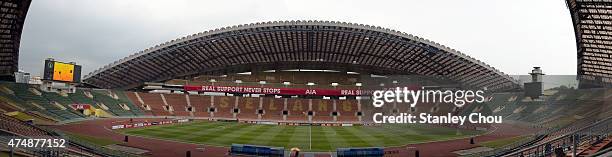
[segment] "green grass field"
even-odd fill
[[[465,137],[483,133],[479,131],[460,130],[447,128],[435,128],[411,125],[362,126],[344,127],[300,126],[284,126],[247,124],[231,122],[218,122],[198,121],[191,123],[128,129],[119,130],[122,133],[131,135],[193,143],[221,146],[228,146],[234,143],[239,144],[247,144],[284,147],[287,148],[298,147],[304,151],[332,151],[337,148],[350,147],[397,146],[413,143],[419,143],[431,141],[446,140]]]
[[[115,144],[121,143],[113,140],[102,137],[97,137],[85,135],[75,133],[63,132],[71,139],[77,139],[88,142],[97,146],[105,146]]]
[[[481,147],[482,146],[493,148],[500,148],[509,144],[515,143],[515,142],[523,140],[528,138],[531,137],[526,135],[524,136],[519,136],[507,138],[495,140],[484,142],[480,143]]]

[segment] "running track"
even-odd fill
[[[121,145],[129,146],[149,150],[150,154],[147,156],[156,157],[180,157],[185,156],[186,151],[191,151],[191,156],[223,157],[227,157],[228,148],[220,147],[206,146],[204,152],[197,148],[204,147],[200,145],[171,141],[131,136],[130,136],[128,142]],[[469,144],[469,138],[461,139],[445,141],[416,144],[412,144],[402,147],[387,148],[385,152],[396,152],[385,156],[392,157],[413,157],[415,149],[419,150],[420,156],[442,157],[455,156],[452,152],[454,151],[473,148],[479,146],[476,144]],[[113,125],[123,123],[127,123],[128,119],[103,119],[99,120],[93,120],[80,122],[57,126],[52,127],[65,131],[98,137],[106,137],[116,141],[123,142],[124,135],[114,132],[108,128]],[[537,129],[507,125],[497,125],[497,129],[491,133],[475,137],[475,143],[528,134],[537,131]],[[153,120],[155,119],[132,119],[135,121],[140,121]]]

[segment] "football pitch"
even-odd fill
[[[250,124],[231,122],[220,122],[196,121],[191,123],[156,126],[141,128],[124,129],[119,132],[130,135],[192,143],[227,147],[233,144],[247,144],[290,148],[297,147],[304,151],[335,151],[336,148],[359,147],[401,146],[406,144],[455,139],[484,133],[480,131],[464,130],[448,128],[433,127],[422,125],[394,125],[372,126],[356,126],[344,127],[338,126],[334,127],[330,126],[289,126]]]

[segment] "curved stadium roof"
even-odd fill
[[[566,0],[566,2],[570,11],[575,31],[576,40],[578,55],[578,74],[580,78],[581,87],[591,87],[612,86],[612,0]]]
[[[340,22],[318,21],[278,21],[234,26],[198,33],[167,42],[147,49],[114,62],[90,73],[84,79],[85,83],[102,88],[132,88],[140,86],[145,82],[152,82],[204,74],[219,74],[257,70],[282,69],[292,69],[296,68],[342,70],[378,74],[411,74],[441,76],[461,83],[466,86],[479,88],[486,87],[490,90],[505,90],[521,88],[516,80],[486,64],[462,53],[429,40],[401,32],[373,26]]]
[[[0,80],[14,80],[14,74],[18,69],[18,64],[19,50],[21,35],[27,12],[30,6],[31,0],[0,0]]]

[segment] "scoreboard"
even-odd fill
[[[68,63],[60,62],[52,60],[45,60],[45,65],[43,79],[46,80],[58,81],[62,82],[79,83],[81,80],[81,66],[72,63]]]

